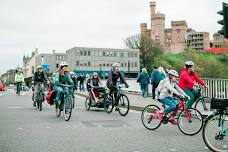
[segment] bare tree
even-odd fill
[[[161,49],[160,45],[154,41],[149,37],[145,35],[138,35],[140,34],[132,36],[131,36],[125,39],[124,42],[127,47],[133,49],[139,49],[140,51],[140,57],[141,67],[146,67],[151,68],[152,64],[153,66],[154,58],[156,57],[162,54],[163,54],[163,49]]]

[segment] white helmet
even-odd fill
[[[93,72],[92,76],[93,75],[94,76],[98,76],[98,73],[97,72]]]
[[[170,75],[177,77],[179,77],[179,75],[177,71],[173,70],[169,70],[168,73]]]
[[[120,67],[120,64],[119,63],[115,63],[111,66],[114,68],[116,67]]]
[[[75,75],[75,73],[74,72],[70,72],[69,71],[70,75]]]
[[[64,61],[60,63],[60,68],[66,66],[68,66],[68,63]]]
[[[42,69],[42,67],[43,66],[39,65],[38,64],[37,69]]]
[[[191,61],[186,61],[185,64],[185,66],[194,66],[194,63]]]

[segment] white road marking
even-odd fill
[[[169,150],[173,152],[177,151],[177,150],[172,148],[172,149]]]
[[[17,128],[17,130],[22,130],[24,128]]]

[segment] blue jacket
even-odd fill
[[[137,82],[141,83],[139,84],[145,84],[143,85],[148,84],[150,83],[150,82],[148,73],[142,72],[141,72],[138,77]]]
[[[159,82],[160,82],[162,78],[162,74],[156,69],[155,68],[151,74],[151,84],[156,84],[154,85],[159,84]]]

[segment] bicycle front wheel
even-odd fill
[[[113,98],[110,96],[108,96],[104,101],[104,108],[107,113],[111,113],[113,109],[114,105],[113,102]]]
[[[63,113],[64,111],[64,117],[65,121],[68,121],[70,118],[72,114],[72,98],[68,96],[69,97],[66,97],[64,104]]]
[[[158,128],[161,124],[161,121],[157,116],[156,112],[161,109],[158,106],[154,105],[149,105],[145,107],[142,112],[141,116],[141,120],[143,124],[146,128],[150,130],[154,130]]]
[[[127,96],[123,94],[121,94],[119,98],[118,105],[117,104],[118,108],[118,111],[121,116],[126,116],[128,113],[129,112],[130,104],[129,100]]]
[[[59,106],[55,105],[56,112],[56,116],[59,117],[61,113],[61,109],[59,104]]]
[[[190,109],[187,109],[187,111],[181,111],[181,112],[178,117],[178,127],[182,133],[184,133],[186,135],[192,135],[190,136],[197,134],[202,129],[203,123],[203,118],[201,114],[198,110],[192,108],[188,108]]]
[[[203,127],[202,133],[203,139],[208,148],[213,151],[219,152],[228,151],[228,115],[223,115],[220,117],[219,113],[209,116],[205,121],[205,123]]]

